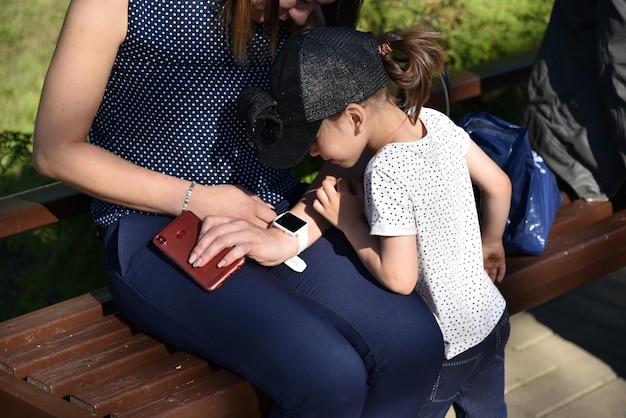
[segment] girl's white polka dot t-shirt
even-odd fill
[[[383,147],[368,164],[365,175],[365,210],[371,229],[371,234],[382,236],[415,235],[417,240],[419,275],[416,289],[425,299],[439,320],[446,344],[446,355],[448,359],[478,344],[492,331],[505,310],[505,300],[484,270],[480,230],[472,184],[464,156],[469,146],[470,136],[443,114],[433,109],[423,108],[419,116],[426,128],[427,136],[414,142],[392,143]]]

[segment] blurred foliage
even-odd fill
[[[396,0],[374,1],[364,0],[358,29],[371,31],[377,34],[392,30],[400,30],[417,25],[424,25],[434,28],[443,35],[443,43],[448,55],[447,64],[450,69],[466,68],[502,56],[536,48],[540,43],[549,20],[553,2],[542,0],[433,0],[411,1]]]
[[[12,170],[18,172],[29,166],[31,162],[32,142],[32,134],[18,132],[6,131],[0,133],[0,176],[5,176]],[[9,183],[5,181],[4,183]]]
[[[0,197],[46,184],[52,181],[38,175],[31,165],[32,133],[40,91],[69,0],[30,0],[23,2],[0,0],[0,85]],[[541,0],[393,0],[365,0],[358,29],[372,31],[377,34],[390,30],[398,30],[418,24],[429,25],[444,35],[443,43],[448,55],[447,64],[450,69],[470,67],[497,57],[539,47],[553,3]],[[104,286],[100,243],[88,213],[61,222],[0,240],[0,321]],[[452,106],[451,117],[457,118],[469,111],[486,111],[515,123],[525,87],[520,85],[487,94],[480,98]],[[296,174],[309,183],[321,164],[321,159],[307,157],[296,169]]]

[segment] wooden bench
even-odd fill
[[[264,417],[269,405],[268,399],[245,380],[229,371],[155,340],[142,333],[120,315],[105,288],[0,323],[0,403],[3,415],[24,417],[177,417]],[[547,250],[539,257],[509,256],[507,277],[500,286],[513,314],[530,308],[626,265],[626,211],[614,211],[611,202],[588,203],[581,200],[571,200],[566,195],[550,233]],[[88,209],[89,198],[64,185],[56,183],[0,199],[0,238],[62,220]],[[476,71],[452,72],[452,103],[474,97],[499,86],[525,80],[532,65],[532,54],[523,54],[483,66]],[[442,105],[444,97],[440,88],[435,87],[430,105]]]

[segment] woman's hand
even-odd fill
[[[193,212],[202,219],[209,215],[214,215],[241,219],[264,229],[268,227],[277,215],[270,204],[266,203],[259,197],[238,186],[230,185],[201,186],[196,185],[190,199],[188,209]]]
[[[343,231],[349,228],[357,220],[362,221],[363,215],[363,187],[361,182],[356,181],[348,182],[342,179],[337,179],[328,175],[323,181],[321,186],[316,193],[316,199],[313,204],[313,208],[334,226]]]
[[[198,241],[190,256],[189,263],[197,267],[202,267],[213,257],[219,253],[222,249],[232,247],[231,251],[218,263],[219,267],[229,265],[240,257],[245,256],[264,266],[275,266],[296,254],[298,249],[298,242],[297,237],[293,237],[275,228],[269,227],[260,227],[243,219],[220,216],[208,216],[204,218]]]

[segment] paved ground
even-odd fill
[[[510,418],[544,417],[551,418],[595,418],[626,417],[626,268],[531,310],[511,317],[512,333],[507,349],[506,370],[506,397]],[[455,417],[450,412],[448,418]]]

